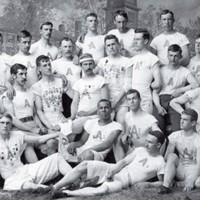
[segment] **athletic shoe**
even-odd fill
[[[159,190],[158,194],[162,194],[162,195],[171,193],[171,190],[169,188],[162,185],[160,191]]]

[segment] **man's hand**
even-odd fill
[[[51,130],[56,131],[60,131],[61,127],[58,125],[54,125],[56,126],[52,126]]]
[[[46,127],[42,126],[41,128],[40,126],[40,134],[43,135],[47,134],[48,133],[48,129]]]
[[[106,181],[112,182],[114,179],[113,178],[115,174],[114,173],[112,170],[109,170],[106,178],[108,180]]]
[[[8,98],[10,99],[8,100],[12,100],[13,98],[16,94],[16,92],[13,87],[9,87],[11,88],[8,88],[6,93]]]
[[[76,147],[74,143],[70,143],[67,148],[68,153],[74,156],[77,154]]]
[[[61,75],[62,83],[63,81],[63,86],[66,87],[68,83],[68,81],[65,75]]]
[[[161,106],[158,106],[157,109],[159,115],[163,116],[167,114],[166,110]]]
[[[194,183],[186,183],[184,188],[183,191],[191,191],[194,187]]]
[[[90,115],[89,112],[85,111],[79,111],[77,115],[77,116],[81,117],[85,116],[89,116]]]

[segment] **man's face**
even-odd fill
[[[120,46],[119,45],[116,41],[115,39],[107,39],[105,42],[105,46],[107,54],[110,56],[112,55],[113,56],[117,56],[115,55],[119,54],[119,50]]]
[[[52,73],[52,69],[51,64],[49,60],[41,60],[40,63],[39,69],[41,72],[43,76],[50,76]]]
[[[52,30],[53,27],[50,25],[43,25],[41,30],[40,31],[41,37],[47,40],[49,40],[51,38]]]
[[[70,40],[68,41],[63,40],[61,44],[60,48],[62,55],[68,58],[72,57],[73,51],[73,44]]]
[[[12,122],[9,118],[5,117],[2,117],[0,120],[0,133],[3,137],[3,135],[8,135],[10,131],[12,126]]]
[[[190,115],[182,114],[181,117],[180,124],[180,128],[183,130],[187,131],[191,129],[191,128],[195,126],[196,123],[193,121],[191,121],[191,116]]]
[[[117,15],[115,18],[114,23],[116,26],[116,28],[120,31],[118,32],[124,33],[122,32],[126,31],[127,27],[127,21],[128,23],[127,19],[120,15]]]
[[[143,33],[135,33],[134,40],[134,46],[136,50],[140,51],[140,50],[144,49],[145,46],[148,42],[148,40],[145,40],[143,37]]]
[[[81,65],[83,70],[86,75],[92,75],[95,73],[93,71],[95,67],[94,61],[90,60],[92,61],[84,61]]]
[[[160,147],[159,143],[158,142],[156,137],[150,134],[148,134],[146,139],[146,143],[145,146],[148,153],[153,153],[157,152]]]
[[[112,110],[109,103],[107,102],[100,102],[98,105],[97,112],[100,118],[103,119],[110,119]]]
[[[169,64],[173,66],[178,66],[179,64],[180,58],[181,60],[181,55],[179,51],[176,52],[168,51],[168,56]]]
[[[86,20],[86,24],[88,29],[92,31],[96,31],[98,26],[98,21],[96,17],[92,16],[88,16]]]
[[[18,85],[24,86],[26,82],[27,78],[27,70],[26,69],[22,70],[23,69],[18,69],[18,71],[16,75],[12,75],[14,80],[15,80],[15,83],[20,84]]]
[[[129,106],[132,111],[136,111],[140,108],[140,104],[141,100],[140,99],[137,95],[137,93],[133,93],[129,94],[125,97],[127,97],[127,101]]]
[[[161,24],[164,30],[171,31],[173,28],[174,21],[175,21],[170,13],[165,14],[161,15]]]
[[[31,37],[22,38],[22,36],[19,43],[19,47],[20,51],[21,51],[26,54],[28,54],[29,51],[31,46]]]
[[[197,38],[195,41],[195,50],[196,54],[200,54],[200,38]]]

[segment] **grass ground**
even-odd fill
[[[186,193],[184,192],[180,189],[174,189],[171,194],[164,195],[160,195],[156,193],[160,190],[156,188],[147,189],[143,191],[136,191],[132,188],[128,188],[130,189],[123,190],[117,193],[112,194],[108,194],[100,196],[79,198],[77,197],[71,198],[73,197],[66,198],[64,199],[71,200],[190,200],[186,198]],[[0,191],[0,200],[51,200],[51,196],[50,193],[45,195],[38,194],[29,192],[9,192]],[[189,193],[188,196],[191,200],[200,200],[200,190],[194,190]]]

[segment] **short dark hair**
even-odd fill
[[[17,38],[18,43],[21,39],[21,38],[25,38],[29,37],[32,38],[32,35],[30,34],[31,33],[26,30],[22,30],[18,33]]]
[[[21,64],[17,63],[15,63],[15,64],[11,66],[10,71],[10,73],[16,75],[17,74],[19,69],[23,70],[27,70],[27,67]]]
[[[200,33],[198,33],[195,38],[196,39],[200,38]]]
[[[39,67],[41,63],[39,62],[44,61],[48,61],[51,59],[49,57],[44,55],[41,55],[37,57],[36,60],[36,66]]]
[[[106,36],[104,39],[104,44],[105,44],[107,40],[114,39],[117,43],[118,44],[119,44],[119,40],[115,35],[111,34],[107,35]]]
[[[49,26],[50,25],[53,29],[53,23],[48,21],[43,23],[42,23],[40,27],[40,31],[42,29],[44,25],[48,25]]]
[[[110,108],[112,108],[112,104],[111,104],[110,100],[104,99],[102,99],[98,101],[97,105],[98,107],[100,103],[103,102],[107,102],[109,104]]]
[[[114,14],[114,20],[117,18],[115,17],[119,15],[123,17],[128,21],[128,16],[127,12],[126,12],[123,10],[117,10]]]
[[[198,114],[194,109],[188,108],[184,110],[182,114],[189,115],[191,117],[191,121],[197,121],[198,119]]]
[[[141,96],[138,90],[135,89],[131,89],[127,91],[126,96],[130,94],[136,93],[138,98],[141,99]]]
[[[174,13],[171,11],[167,9],[163,10],[160,12],[160,18],[161,20],[161,16],[169,13],[170,15],[171,13],[173,20],[174,18]]]
[[[135,28],[135,33],[143,33],[143,38],[149,40],[150,38],[150,34],[149,33],[146,29],[138,28],[136,30]]]
[[[95,17],[98,21],[98,17],[96,13],[92,12],[90,13],[88,13],[85,18],[86,19],[89,17]]]
[[[149,131],[149,134],[155,136],[156,137],[158,142],[162,144],[161,145],[163,144],[166,138],[164,134],[160,131],[158,130],[154,130],[156,131]]]
[[[3,119],[1,118],[5,117],[11,120],[12,121],[13,120],[12,116],[8,113],[4,112],[6,113],[2,113],[4,114],[0,115],[0,119]]]
[[[65,36],[67,37],[63,37],[60,41],[60,45],[61,45],[63,41],[70,41],[74,44],[73,40],[69,37]]]
[[[174,45],[170,45],[168,48],[168,53],[169,51],[174,52],[179,52],[181,56],[182,54],[182,50],[180,46],[176,44],[172,44]]]

